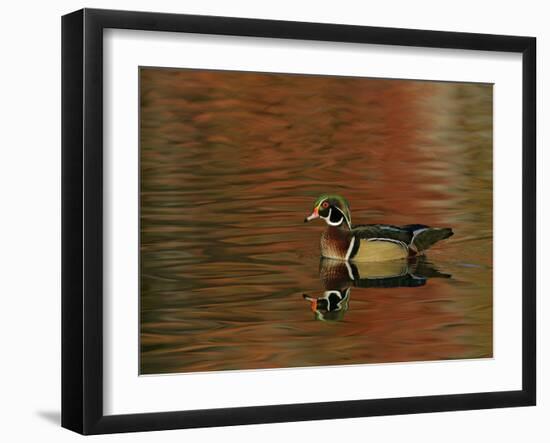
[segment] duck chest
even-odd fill
[[[321,255],[325,257],[343,260],[345,258],[351,238],[350,232],[337,227],[330,227],[321,235]]]

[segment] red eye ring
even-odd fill
[[[326,201],[325,201],[321,204],[322,208],[326,208],[325,209],[329,207],[329,203]]]

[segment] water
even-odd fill
[[[210,71],[141,69],[141,233],[140,366],[142,374],[479,358],[492,357],[492,85]],[[317,196],[326,192],[342,194],[350,201],[353,223],[422,224],[453,228],[455,236],[434,246],[423,259],[408,263],[389,263],[361,269],[362,283],[355,286],[345,279],[341,265],[319,260],[319,242],[324,222],[302,223]],[[342,298],[340,305],[315,300],[336,289]]]

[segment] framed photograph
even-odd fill
[[[83,434],[92,434],[522,406],[536,404],[536,332],[535,38],[236,18],[83,9],[62,18],[62,242],[62,426]]]

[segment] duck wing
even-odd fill
[[[357,238],[369,240],[376,239],[394,240],[405,243],[407,246],[412,241],[414,234],[414,230],[409,229],[409,228],[383,224],[371,224],[367,225],[361,225],[353,226],[352,232]]]
[[[452,228],[434,228],[426,225],[418,224],[413,224],[400,226],[381,224],[372,224],[370,225],[357,225],[352,228],[352,233],[360,239],[370,240],[374,239],[387,240],[401,242],[408,246],[417,252],[421,252],[429,248],[438,241],[445,239],[453,235]]]

